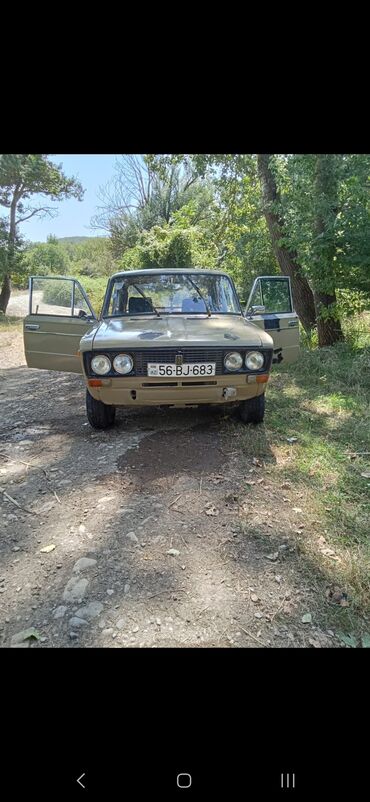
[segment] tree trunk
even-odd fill
[[[11,278],[14,262],[16,235],[16,211],[19,198],[17,187],[14,193],[10,208],[10,220],[8,240],[7,259],[7,271],[4,277],[0,295],[0,311],[5,314],[9,302],[11,291]]]
[[[319,347],[331,346],[337,342],[345,340],[341,326],[340,320],[333,317],[327,317],[327,312],[330,307],[336,305],[336,298],[335,291],[331,295],[318,291],[314,291],[314,296],[317,313],[317,318],[318,340]],[[320,317],[323,310],[324,316]]]
[[[258,170],[265,208],[264,213],[271,239],[274,253],[278,262],[281,272],[285,275],[290,277],[291,281],[293,299],[296,311],[306,332],[309,333],[316,323],[316,313],[313,293],[298,261],[297,252],[284,246],[280,242],[284,232],[284,220],[276,211],[271,210],[271,203],[278,202],[280,198],[275,179],[269,165],[271,154],[257,154]]]
[[[336,308],[335,276],[334,269],[335,244],[333,224],[338,211],[337,206],[338,201],[334,159],[333,155],[318,154],[316,158],[315,191],[316,196],[315,200],[317,209],[315,230],[316,236],[315,274],[315,283],[314,294],[317,320],[319,347],[331,346],[338,342],[343,341],[344,337],[340,321],[337,317]]]
[[[11,291],[11,282],[10,275],[6,274],[4,277],[1,290],[0,297],[0,312],[6,313],[6,311],[10,297]]]

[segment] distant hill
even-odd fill
[[[78,244],[90,239],[96,238],[98,237],[80,236],[74,236],[70,237],[62,237],[58,238],[58,242],[65,243]]]

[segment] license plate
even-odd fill
[[[148,376],[163,377],[202,377],[215,375],[216,371],[216,363],[185,363],[182,365],[164,363],[148,363],[147,368],[147,372]]]

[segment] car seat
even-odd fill
[[[182,302],[182,312],[206,312],[205,304],[203,300],[199,298],[185,298]]]
[[[149,312],[153,312],[153,308],[151,299],[145,299],[141,297],[130,297],[128,306],[128,310],[129,314]]]

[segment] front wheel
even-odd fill
[[[113,406],[104,404],[104,403],[93,398],[87,389],[86,394],[86,408],[88,421],[93,428],[98,429],[105,429],[114,425],[116,408]]]
[[[265,404],[265,394],[240,402],[239,413],[241,420],[245,423],[260,423],[264,420]]]

